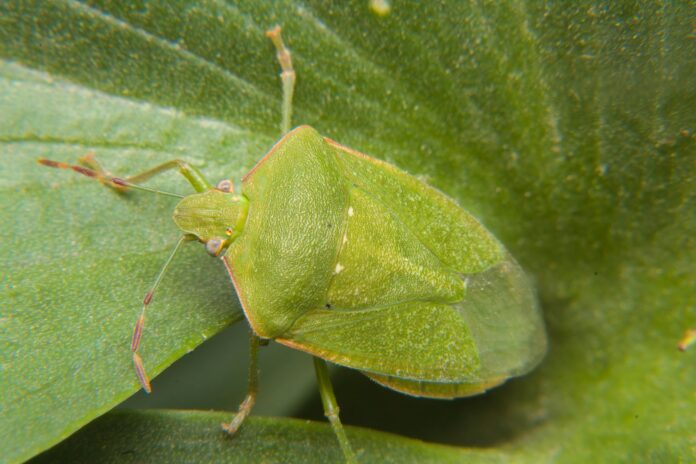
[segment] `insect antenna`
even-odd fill
[[[80,160],[91,165],[94,169],[79,165],[74,165],[62,162],[41,158],[37,160],[39,164],[53,168],[70,170],[94,179],[105,185],[115,189],[120,192],[124,192],[131,189],[149,192],[177,198],[183,198],[183,195],[150,188],[130,182],[127,180],[111,175],[99,167],[95,160],[88,155]]]
[[[156,278],[155,282],[151,288],[146,294],[143,300],[143,307],[135,326],[131,343],[131,349],[133,356],[133,361],[136,373],[142,387],[148,393],[152,392],[149,378],[146,373],[140,356],[138,350],[140,346],[145,318],[146,309],[151,302],[155,292],[175,255],[185,241],[192,240],[189,236],[185,235],[180,238],[172,252],[164,264]]]

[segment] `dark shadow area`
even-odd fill
[[[540,408],[530,409],[529,401],[536,403],[530,396],[529,388],[519,388],[522,381],[534,384],[528,377],[512,381],[483,395],[452,400],[439,400],[411,397],[382,387],[357,371],[346,369],[335,369],[332,377],[342,420],[344,424],[380,430],[432,442],[462,446],[489,447],[512,441],[540,424],[543,419]],[[320,421],[326,421],[318,392],[294,416]]]
[[[153,392],[149,395],[140,390],[118,407],[127,409],[188,409],[236,411],[246,394],[248,373],[248,327],[244,320],[208,340],[165,370],[152,381]],[[311,356],[275,343],[271,343],[259,350],[260,385],[258,399],[252,414],[283,417],[289,415],[310,395],[314,395],[316,390]]]

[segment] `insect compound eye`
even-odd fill
[[[222,250],[224,244],[224,240],[216,237],[209,240],[205,243],[205,247],[207,252],[213,257],[217,257]]]
[[[225,192],[229,193],[233,193],[234,189],[234,187],[233,182],[229,179],[223,179],[217,184],[216,189]]]

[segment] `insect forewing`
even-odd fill
[[[459,383],[454,396],[478,392],[511,376],[523,374],[536,365],[546,351],[546,337],[535,295],[524,273],[514,259],[485,227],[444,195],[390,164],[369,157],[328,140],[350,184],[351,214],[346,219],[345,250],[339,253],[327,299],[332,309],[318,309],[301,317],[283,338],[296,347],[318,354],[337,363],[360,369],[387,384],[389,377],[425,382]],[[465,290],[458,296],[450,280],[454,275]],[[366,238],[360,248],[350,254],[349,247],[362,236]],[[371,327],[370,335],[360,330],[378,320],[383,325]],[[357,266],[353,281],[349,278],[351,267]],[[387,211],[390,218],[378,217],[380,211]],[[361,225],[352,227],[349,222],[354,218]],[[430,364],[442,368],[426,372]],[[369,217],[360,219],[358,215],[367,211]],[[432,351],[421,348],[432,343]],[[356,234],[357,228],[368,229]],[[365,196],[371,207],[365,207]]]

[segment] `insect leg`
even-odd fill
[[[184,161],[179,159],[174,159],[154,167],[139,174],[127,177],[126,181],[133,184],[139,184],[146,181],[156,175],[176,168],[189,182],[196,192],[202,192],[214,188],[203,176],[198,169]]]
[[[223,429],[231,435],[235,434],[246,418],[250,413],[255,403],[256,397],[258,390],[258,378],[257,355],[258,348],[260,344],[260,339],[254,333],[250,332],[250,350],[249,373],[248,387],[247,394],[244,400],[241,404],[237,413],[230,423],[225,423],[221,424]]]
[[[94,179],[119,191],[126,191],[130,189],[136,189],[178,197],[183,197],[179,195],[160,191],[141,186],[140,184],[161,173],[176,169],[183,175],[197,192],[203,192],[214,187],[205,179],[200,171],[183,160],[175,159],[161,164],[138,174],[124,178],[113,176],[100,165],[95,158],[93,153],[88,153],[78,161],[85,166],[75,165],[41,158],[37,161],[43,165],[63,169],[69,169]]]
[[[182,244],[186,241],[192,240],[189,236],[185,235],[180,238],[172,252],[161,269],[152,288],[146,294],[143,301],[143,307],[135,326],[131,343],[131,348],[135,370],[141,385],[146,392],[150,393],[151,389],[150,382],[143,365],[142,360],[138,352],[141,340],[145,317],[145,313],[148,306],[151,302],[155,291],[159,285],[168,267]]]
[[[356,458],[348,440],[339,417],[339,409],[328,373],[326,362],[322,358],[314,357],[314,363],[321,397],[325,415],[329,420],[336,435],[347,463],[357,463]]]
[[[287,133],[291,128],[292,104],[296,74],[292,65],[290,50],[285,45],[282,38],[280,26],[276,26],[265,33],[269,37],[277,51],[277,58],[281,66],[282,71],[280,75],[282,82],[283,97],[282,108],[282,122],[281,129],[283,134]]]

